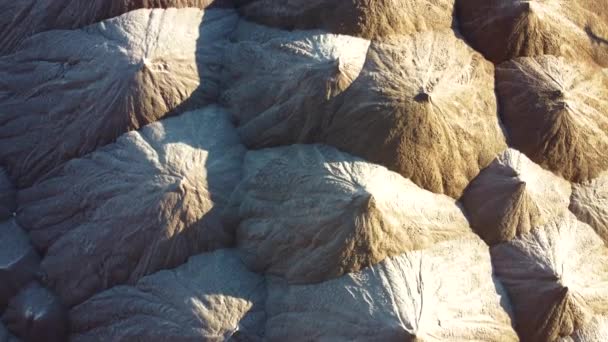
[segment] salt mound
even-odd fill
[[[36,35],[29,39],[14,54],[0,58],[0,161],[6,164],[12,178],[16,179],[19,187],[29,186],[54,167],[72,158],[81,156],[115,140],[123,132],[136,129],[172,113],[183,111],[183,102],[195,96],[194,104],[213,100],[218,94],[221,53],[218,45],[236,22],[235,12],[226,10],[170,9],[166,10],[138,10],[80,30],[47,32]]]
[[[531,161],[523,154],[513,149],[508,149],[499,156],[471,182],[464,194],[462,200],[473,229],[490,245],[510,240],[522,234],[528,233],[531,229],[545,224],[566,214],[570,202],[571,186],[568,182],[543,169]]]
[[[451,31],[423,33],[408,37],[400,37],[387,43],[372,42],[362,73],[344,93],[336,98],[334,112],[326,118],[323,141],[346,151],[383,165],[401,174],[423,188],[458,198],[471,179],[499,153],[506,148],[503,134],[499,125],[494,90],[494,67]]]
[[[269,279],[267,307],[266,340],[271,341],[408,341],[419,340],[458,341],[519,341],[513,329],[502,287],[492,276],[492,269],[488,248],[478,237],[470,236],[465,239],[446,241],[424,250],[410,252],[386,260],[375,266],[315,285],[290,285],[278,278]]]
[[[331,34],[320,31],[300,31],[290,32],[271,29],[242,21],[232,38],[235,42],[227,46],[225,59],[227,72],[224,78],[224,91],[221,102],[235,114],[240,136],[246,145],[254,148],[307,141],[319,130],[324,113],[330,100],[347,89],[358,76],[363,66],[370,41],[364,39],[347,36]]]
[[[436,243],[472,234],[464,214],[451,198],[426,191],[396,173],[323,145],[293,145],[286,147],[249,152],[245,159],[245,177],[233,196],[233,205],[237,207],[241,218],[237,231],[237,244],[247,264],[256,271],[282,276],[292,283],[309,283],[323,281],[379,263],[387,257],[432,246]]]
[[[456,2],[460,26],[464,34],[474,47],[496,64],[519,56],[557,55],[580,60],[594,61],[604,66],[608,66],[608,19],[605,0],[530,0],[526,1],[516,0],[468,0]]]
[[[608,246],[608,172],[605,172],[599,177],[591,181],[581,184],[575,184],[573,188],[570,206],[570,210],[582,221],[592,226]]]
[[[54,29],[75,29],[140,8],[194,7],[203,9],[213,5],[224,5],[229,1],[221,0],[95,0],[53,0],[49,1],[25,0],[5,1],[0,4],[0,48],[0,55],[14,51],[21,42],[33,34]]]
[[[608,159],[605,154],[608,149],[608,77],[602,73],[600,68],[586,63],[572,62],[553,56],[541,56],[533,58],[519,58],[502,64],[496,69],[497,92],[501,101],[501,115],[508,132],[512,146],[526,154],[531,160],[571,181],[579,182],[595,178],[603,171],[608,169]]]
[[[216,107],[187,113],[146,126],[139,131],[126,133],[115,142],[81,159],[74,159],[55,172],[46,180],[18,193],[19,204],[18,220],[29,232],[35,245],[39,248],[47,251],[41,266],[48,276],[48,285],[70,306],[78,303],[99,291],[117,284],[134,283],[143,276],[161,269],[175,267],[186,261],[189,256],[230,244],[233,239],[224,233],[220,217],[220,213],[241,176],[242,159],[245,152],[225,112]]]
[[[235,254],[225,249],[211,253],[192,257],[187,264],[173,270],[162,271],[141,279],[133,286],[118,286],[97,295],[71,310],[71,340],[76,341],[219,341],[233,340],[255,341],[260,339],[264,321],[265,282],[263,278],[247,271]]]
[[[13,213],[16,209],[16,191],[12,183],[9,178],[7,173],[5,169],[0,168],[0,221],[7,219],[13,215]]]
[[[594,317],[608,314],[608,249],[589,226],[576,220],[572,214],[565,218],[532,230],[529,234],[524,234],[509,242],[500,244],[492,248],[492,260],[497,275],[508,291],[514,311],[517,330],[523,341],[554,341],[561,337],[576,336],[582,330],[588,329]]]
[[[267,25],[289,29],[323,29],[331,32],[371,38],[376,38],[394,34],[409,34],[419,31],[429,31],[449,28],[453,25],[454,0],[377,0],[373,1],[361,0],[346,1],[324,0],[235,0],[240,13],[247,18]]]

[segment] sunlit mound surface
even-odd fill
[[[124,282],[133,283],[143,276],[161,269],[174,267],[182,263],[191,255],[229,245],[232,238],[222,230],[220,214],[240,176],[244,151],[233,128],[228,122],[226,113],[218,108],[213,107],[191,112],[144,127],[141,131],[126,133],[116,142],[79,159],[73,159],[43,181],[19,193],[20,206],[17,217],[24,229],[28,230],[35,246],[45,253],[41,267],[46,274],[46,282],[69,305],[77,304],[98,291]]]
[[[596,178],[603,171],[608,170],[608,159],[605,154],[608,149],[608,77],[597,65],[571,61],[564,58],[552,56],[542,56],[531,58],[519,58],[502,64],[497,67],[497,91],[501,105],[502,118],[509,135],[512,145],[540,165],[573,182],[579,182]]]
[[[581,184],[576,184],[573,188],[572,196],[570,206],[570,210],[582,221],[587,223],[596,230],[599,235],[605,242],[608,246],[608,172],[605,172],[599,177],[589,182]]]
[[[523,154],[513,149],[509,149],[501,154],[470,183],[462,197],[462,201],[467,212],[473,229],[490,245],[511,240],[517,236],[528,233],[534,228],[545,224],[557,218],[563,217],[568,211],[568,206],[570,202],[571,186],[568,182],[543,169],[531,161]]]
[[[232,197],[240,220],[236,233],[237,246],[246,262],[254,270],[281,276],[293,283],[311,283],[326,280],[376,264],[387,257],[425,248],[442,241],[455,239],[472,233],[464,214],[451,198],[421,189],[407,179],[382,167],[322,145],[293,145],[288,147],[251,151],[245,156],[244,179]]]
[[[516,57],[548,55],[562,56],[579,60],[594,61],[603,66],[608,66],[608,12],[606,11],[608,3],[604,0],[462,0],[456,2],[462,32],[470,41],[473,47],[479,50],[492,62],[499,63]]]
[[[199,106],[212,101],[218,94],[220,55],[216,44],[225,37],[236,20],[234,13],[225,10],[169,9],[165,10],[138,10],[80,30],[49,31],[29,38],[14,54],[0,58],[0,157],[19,186],[31,185],[52,168],[72,158],[79,157],[114,140],[123,132],[135,129],[166,116],[183,111],[184,102],[195,95]]]
[[[608,248],[590,226],[578,221],[570,213],[569,217],[536,228],[529,233],[507,243],[499,244],[491,249],[493,266],[497,275],[504,285],[513,305],[516,326],[522,339],[528,341],[554,341],[560,338],[574,338],[582,332],[593,329],[593,321],[608,314]],[[588,339],[580,338],[574,340],[589,341],[600,341],[597,339]]]
[[[494,66],[468,46],[464,40],[450,30],[420,33],[410,36],[404,36],[383,42],[373,42],[369,49],[366,62],[360,75],[346,91],[336,98],[332,112],[326,116],[321,141],[385,166],[411,180],[424,189],[458,198],[470,180],[478,174],[480,169],[488,165],[495,155],[506,148],[505,139],[499,123],[494,87]]]
[[[345,1],[323,0],[233,0],[239,11],[245,18],[271,26],[287,29],[323,29],[330,32],[339,33],[368,38],[382,38],[389,35],[400,34],[409,34],[419,31],[429,31],[453,27],[454,0],[418,0],[414,1],[406,0],[353,0]]]
[[[0,342],[33,341],[451,341],[608,342],[608,104],[608,2],[603,1],[351,0],[118,1],[26,0],[0,3]]]
[[[114,17],[135,9],[146,8],[193,7],[204,9],[210,6],[219,7],[226,6],[230,0],[90,0],[86,1],[74,0],[49,0],[45,1],[29,0],[21,0],[17,1],[7,1],[0,4],[0,13],[4,13],[0,18],[0,55],[12,52],[17,49],[20,43],[28,37],[37,33],[55,29],[75,29],[109,18]]]

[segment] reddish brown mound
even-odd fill
[[[397,38],[388,42],[374,42],[370,47],[366,62],[360,75],[347,90],[335,99],[333,113],[326,115],[322,141],[346,151],[383,165],[401,174],[423,188],[457,198],[470,181],[500,152],[506,148],[505,140],[499,124],[494,88],[494,67],[451,31],[421,33],[411,36]]]
[[[393,34],[409,34],[419,31],[428,31],[446,29],[452,27],[454,6],[454,0],[351,0],[347,1],[341,0],[236,0],[240,13],[252,20],[268,25],[288,29],[313,29],[317,28],[336,33],[340,33],[370,38],[382,37]]]
[[[608,148],[608,77],[599,67],[581,62],[572,62],[560,57],[549,56],[519,58],[502,64],[496,69],[497,89],[501,106],[501,115],[509,136],[511,145],[524,153],[536,163],[571,181],[578,182],[595,178],[603,171],[608,169],[608,159],[606,155]]]
[[[143,8],[194,7],[203,9],[212,6],[227,6],[231,0],[85,0],[48,0],[44,1],[32,0],[19,0],[17,1],[3,1],[0,6],[0,55],[13,52],[23,40],[36,33],[56,29],[72,29],[82,27],[102,20],[120,15],[132,10]]]
[[[583,60],[593,60],[604,66],[608,65],[608,2],[604,0],[531,0],[527,1],[515,0],[457,0],[457,10],[462,31],[474,47],[495,63],[499,63],[519,56],[558,55]]]

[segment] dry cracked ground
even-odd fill
[[[608,0],[21,0],[0,2],[0,341],[389,341],[608,342],[608,68]]]

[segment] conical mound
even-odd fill
[[[260,23],[285,29],[322,29],[331,32],[376,39],[395,34],[411,34],[418,31],[431,31],[451,28],[453,24],[454,0],[376,0],[372,1],[364,0],[341,1],[327,0],[235,0],[240,13],[245,17]]]
[[[542,56],[533,58],[521,58],[501,64],[496,70],[497,90],[500,102],[502,119],[507,129],[511,145],[525,154],[536,163],[571,181],[579,182],[595,178],[603,171],[608,169],[608,159],[605,154],[608,149],[608,77],[596,66],[584,63],[567,61],[563,58],[552,56]]]
[[[474,230],[490,245],[511,240],[517,236],[528,233],[531,229],[545,224],[566,214],[570,201],[571,187],[569,183],[530,161],[525,155],[513,149],[509,149],[500,155],[472,181],[463,194],[462,201],[468,217]]]
[[[505,286],[514,309],[516,326],[522,341],[553,341],[574,336],[582,330],[590,329],[590,323],[595,317],[608,314],[608,248],[589,226],[578,221],[571,213],[565,218],[534,229],[528,234],[523,235],[509,242],[500,244],[491,248],[492,260],[496,274]]]
[[[255,270],[284,277],[291,283],[309,283],[323,281],[376,264],[387,257],[432,246],[439,242],[473,234],[464,215],[453,199],[421,189],[410,181],[391,171],[323,145],[293,145],[287,147],[248,152],[245,163],[244,180],[234,193],[232,206],[238,208],[240,222],[237,229],[237,244],[247,264]]]
[[[492,275],[492,267],[487,246],[477,236],[471,235],[465,238],[443,242],[426,249],[410,252],[388,259],[373,267],[318,284],[310,285],[291,285],[279,278],[268,278],[266,338],[270,341],[427,341],[518,341],[517,335],[513,329],[505,294],[501,285]]]
[[[365,39],[316,31],[301,31],[287,32],[254,24],[241,20],[225,50],[226,72],[223,78],[224,91],[220,101],[234,114],[240,135],[245,145],[252,148],[266,147],[307,141],[319,130],[330,100],[345,91],[358,76],[363,66],[370,42]]]
[[[608,66],[608,26],[605,0],[541,0],[519,1],[486,0],[457,1],[457,11],[462,32],[476,49],[480,51],[490,60],[497,64],[516,57],[549,55],[562,56],[583,61],[594,61],[604,66]]]
[[[264,303],[266,292],[264,278],[248,271],[234,251],[220,250],[214,252],[194,256],[184,265],[172,270],[161,271],[141,279],[132,286],[118,286],[100,293],[72,309],[70,313],[71,329],[70,341],[223,341],[227,340],[250,341],[260,341],[264,328]]]
[[[133,283],[143,276],[161,269],[175,267],[186,261],[189,256],[229,245],[233,238],[224,233],[220,217],[231,193],[241,177],[241,166],[245,151],[226,113],[216,107],[207,108],[182,114],[122,135],[116,142],[79,159],[74,159],[54,171],[47,179],[18,193],[19,208],[17,220],[29,233],[34,244],[46,253],[41,264],[49,286],[70,306],[77,304],[100,290],[122,283]]]
[[[326,116],[321,141],[385,166],[401,174],[423,188],[458,198],[471,179],[499,153],[506,148],[505,139],[499,125],[494,88],[494,67],[451,31],[422,33],[385,42],[372,42],[362,73],[345,92],[336,98],[331,115]]]
[[[595,230],[605,242],[608,246],[608,172],[605,172],[597,178],[582,184],[575,184],[573,188],[570,206],[570,210],[577,216],[579,220],[585,222],[595,229]]]
[[[36,33],[58,29],[75,29],[140,8],[196,7],[202,9],[212,6],[226,6],[230,0],[100,0],[90,0],[86,1],[74,0],[57,0],[47,1],[25,0],[17,1],[4,1],[0,5],[0,55],[10,53],[17,49],[20,43]]]
[[[229,10],[165,9],[135,11],[79,30],[46,32],[30,38],[13,54],[0,59],[0,163],[4,163],[19,187],[29,186],[51,169],[71,158],[79,157],[115,140],[120,134],[155,121],[167,115],[183,111],[186,106],[184,102],[194,96],[198,99],[187,101],[193,106],[214,100],[218,96],[219,73],[206,72],[220,67],[221,57],[218,45],[236,23],[237,15]]]

